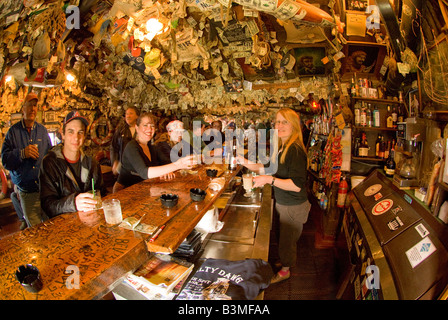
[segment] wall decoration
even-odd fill
[[[57,121],[56,116],[56,115],[55,111],[45,111],[44,114],[44,122],[47,123],[53,123]]]
[[[359,76],[371,76],[378,77],[386,54],[386,47],[385,45],[367,42],[363,42],[349,41],[345,47],[344,53],[345,57],[342,61],[342,66],[341,73],[347,78],[347,74],[352,75],[355,73]]]
[[[365,12],[369,4],[369,0],[345,0],[346,2],[346,10],[350,10],[359,11]]]
[[[293,48],[295,59],[296,59],[295,70],[296,74],[300,76],[308,76],[323,75],[327,72],[324,64],[322,61],[326,56],[326,49],[324,45],[320,46],[316,46],[302,46]]]

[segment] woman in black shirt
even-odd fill
[[[151,113],[143,113],[138,118],[136,124],[136,138],[128,143],[125,148],[122,159],[121,170],[114,188],[114,192],[142,181],[150,178],[161,177],[169,179],[174,178],[174,171],[181,169],[189,169],[193,167],[194,163],[192,156],[181,158],[175,162],[167,164],[160,160],[157,148],[150,143],[154,135],[156,127],[156,119]]]
[[[301,124],[299,115],[291,109],[287,108],[283,108],[276,113],[275,127],[278,135],[278,152],[274,152],[268,167],[260,163],[251,163],[244,159],[240,158],[244,165],[251,170],[261,174],[258,176],[254,177],[254,187],[261,187],[267,184],[271,184],[274,190],[275,208],[279,215],[280,225],[279,254],[282,265],[282,269],[272,278],[271,283],[276,283],[290,278],[290,267],[296,265],[297,248],[297,244],[303,229],[303,224],[307,221],[308,215],[311,205],[308,201],[306,188],[307,164],[307,155],[306,148],[303,142]],[[274,145],[270,148],[275,150]]]

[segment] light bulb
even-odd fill
[[[72,74],[68,73],[66,76],[66,80],[71,82],[75,80],[75,78]]]
[[[152,18],[148,20],[146,24],[146,31],[152,34],[156,34],[160,32],[163,28],[163,24],[160,22],[155,18]]]

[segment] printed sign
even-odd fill
[[[415,227],[416,231],[419,233],[422,238],[424,238],[429,235],[429,232],[425,226],[421,223]]]
[[[413,269],[426,259],[434,252],[437,250],[435,246],[429,238],[430,237],[426,237],[406,252],[406,255]]]
[[[367,197],[375,194],[381,190],[382,186],[381,184],[376,184],[369,187],[365,190],[364,195],[365,196]]]
[[[393,205],[393,200],[391,199],[386,199],[384,200],[383,200],[378,203],[373,207],[372,212],[373,215],[381,215],[388,211]]]

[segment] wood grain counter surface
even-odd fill
[[[65,299],[99,299],[112,289],[113,285],[123,277],[127,272],[135,270],[149,258],[149,252],[173,253],[220,195],[239,170],[228,172],[225,165],[213,165],[209,166],[201,165],[193,172],[177,172],[175,179],[167,181],[158,178],[147,180],[113,194],[107,195],[103,199],[114,198],[119,199],[121,203],[123,218],[132,217],[139,218],[143,216],[142,222],[158,226],[167,225],[154,242],[149,241],[151,236],[116,226],[110,227],[106,225],[102,209],[86,213],[66,213],[33,227],[0,239],[0,299],[40,300]],[[37,294],[26,292],[15,278],[15,272],[19,265],[32,264],[39,268],[44,288]],[[212,179],[206,176],[206,169],[211,167],[218,169],[218,176],[225,179],[225,187],[216,193],[207,188]],[[163,208],[158,199],[162,193],[176,193],[179,197],[178,205],[169,209]],[[207,191],[206,199],[200,202],[193,202],[190,197],[190,188],[200,188]],[[78,284],[72,270],[79,270]]]

